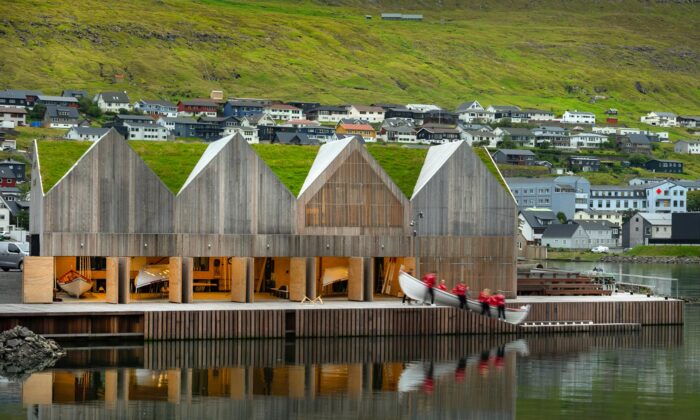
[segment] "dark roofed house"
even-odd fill
[[[185,100],[179,101],[177,105],[178,115],[183,116],[194,116],[205,115],[207,116],[216,117],[219,107],[218,103],[210,99],[192,99],[190,100]]]
[[[69,128],[77,126],[79,121],[79,114],[77,109],[72,107],[67,107],[52,105],[48,105],[44,114],[43,125],[46,128]]]
[[[683,163],[678,161],[672,160],[653,159],[646,162],[645,168],[653,172],[674,173],[683,173]]]
[[[15,172],[7,168],[0,167],[0,187],[15,187],[17,182],[17,178]]]
[[[599,171],[600,167],[600,159],[592,157],[584,156],[570,156],[569,159],[569,169],[573,171],[592,172]]]
[[[307,134],[296,131],[297,132],[276,132],[272,143],[286,144],[297,145],[317,145],[319,144],[318,140],[313,139],[309,138]]]
[[[416,135],[417,140],[423,142],[439,144],[456,141],[460,140],[460,132],[458,129],[445,127],[429,127],[423,127],[419,129]]]
[[[521,232],[528,242],[528,243],[540,245],[541,241],[542,235],[549,226],[553,224],[561,224],[555,213],[549,209],[544,209],[532,208],[530,209],[521,210],[519,218],[521,222],[520,227]]]
[[[501,164],[528,166],[534,165],[536,156],[531,150],[509,149],[498,149],[493,155],[494,161]]]
[[[542,235],[541,241],[542,245],[553,248],[574,249],[585,249],[589,248],[589,239],[585,229],[576,223],[571,223],[567,224],[553,224],[547,227],[547,228]]]
[[[643,134],[625,134],[627,135],[617,137],[617,146],[620,151],[631,154],[651,154],[651,139],[647,136]]]
[[[229,116],[246,117],[258,114],[262,114],[266,105],[266,102],[257,100],[247,99],[231,99],[224,104],[223,113],[224,116]]]
[[[20,162],[12,159],[7,159],[0,162],[0,167],[14,172],[16,178],[18,182],[22,182],[26,179],[25,175],[26,165],[24,162]]]
[[[63,90],[61,96],[68,97],[73,97],[79,100],[85,97],[88,97],[88,93],[86,90],[82,90],[66,89],[68,90]]]
[[[39,95],[37,102],[45,106],[49,105],[53,105],[69,107],[79,108],[79,102],[77,98],[70,96],[57,96]]]

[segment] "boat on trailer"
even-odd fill
[[[414,300],[419,301],[423,301],[426,294],[426,286],[422,281],[402,271],[399,273],[399,282],[404,294]],[[505,321],[515,325],[519,324],[527,318],[530,309],[530,305],[526,305],[519,308],[510,308],[506,307],[505,314],[506,318]],[[459,308],[459,300],[457,296],[451,293],[434,288],[435,303],[439,305],[448,306]],[[481,313],[481,304],[477,300],[467,299],[467,307],[471,312]],[[497,307],[491,306],[491,313],[494,318],[497,316]]]
[[[92,280],[74,270],[70,270],[63,275],[58,279],[58,284],[60,288],[70,296],[78,298],[91,289],[93,285]]]

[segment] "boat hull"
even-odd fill
[[[67,283],[60,283],[59,287],[70,296],[78,298],[88,291],[92,288],[92,283],[84,280],[80,278],[77,278]]]
[[[419,301],[423,301],[427,292],[426,287],[423,282],[404,272],[400,272],[399,278],[399,282],[404,294],[413,299]],[[530,306],[528,305],[519,308],[506,308],[505,314],[506,318],[505,321],[515,325],[519,324],[525,320],[529,314]],[[459,308],[459,300],[456,295],[434,288],[435,302],[438,305],[455,307]],[[467,299],[467,307],[471,312],[481,313],[481,305],[477,300]],[[492,318],[497,316],[497,307],[491,305],[490,309]]]
[[[137,290],[149,286],[169,281],[169,265],[148,265],[139,270],[135,280],[135,287]]]

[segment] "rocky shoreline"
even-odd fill
[[[0,376],[16,381],[22,381],[33,373],[54,365],[56,361],[65,355],[65,351],[54,341],[36,334],[24,327],[17,326],[0,334]]]
[[[608,255],[601,258],[600,262],[629,263],[641,263],[664,264],[700,264],[700,257],[689,257],[667,256],[632,256]]]

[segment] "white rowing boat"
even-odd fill
[[[165,264],[156,264],[152,265],[148,265],[143,267],[138,273],[135,280],[135,286],[137,290],[154,284],[168,282],[169,278],[169,265]]]
[[[406,273],[401,271],[399,277],[399,282],[404,294],[414,300],[421,301],[425,298],[427,290],[425,284],[421,281]],[[519,324],[527,318],[530,309],[530,305],[526,305],[519,308],[506,308],[505,314],[506,318],[505,321],[515,325]],[[459,300],[457,296],[451,293],[434,288],[435,304],[454,307],[459,308]],[[469,310],[477,313],[481,313],[481,304],[477,300],[467,299],[467,306]],[[495,318],[497,315],[497,307],[491,306],[491,316]]]
[[[93,284],[90,279],[73,270],[72,269],[59,278],[58,283],[59,287],[70,296],[78,298],[91,289]]]

